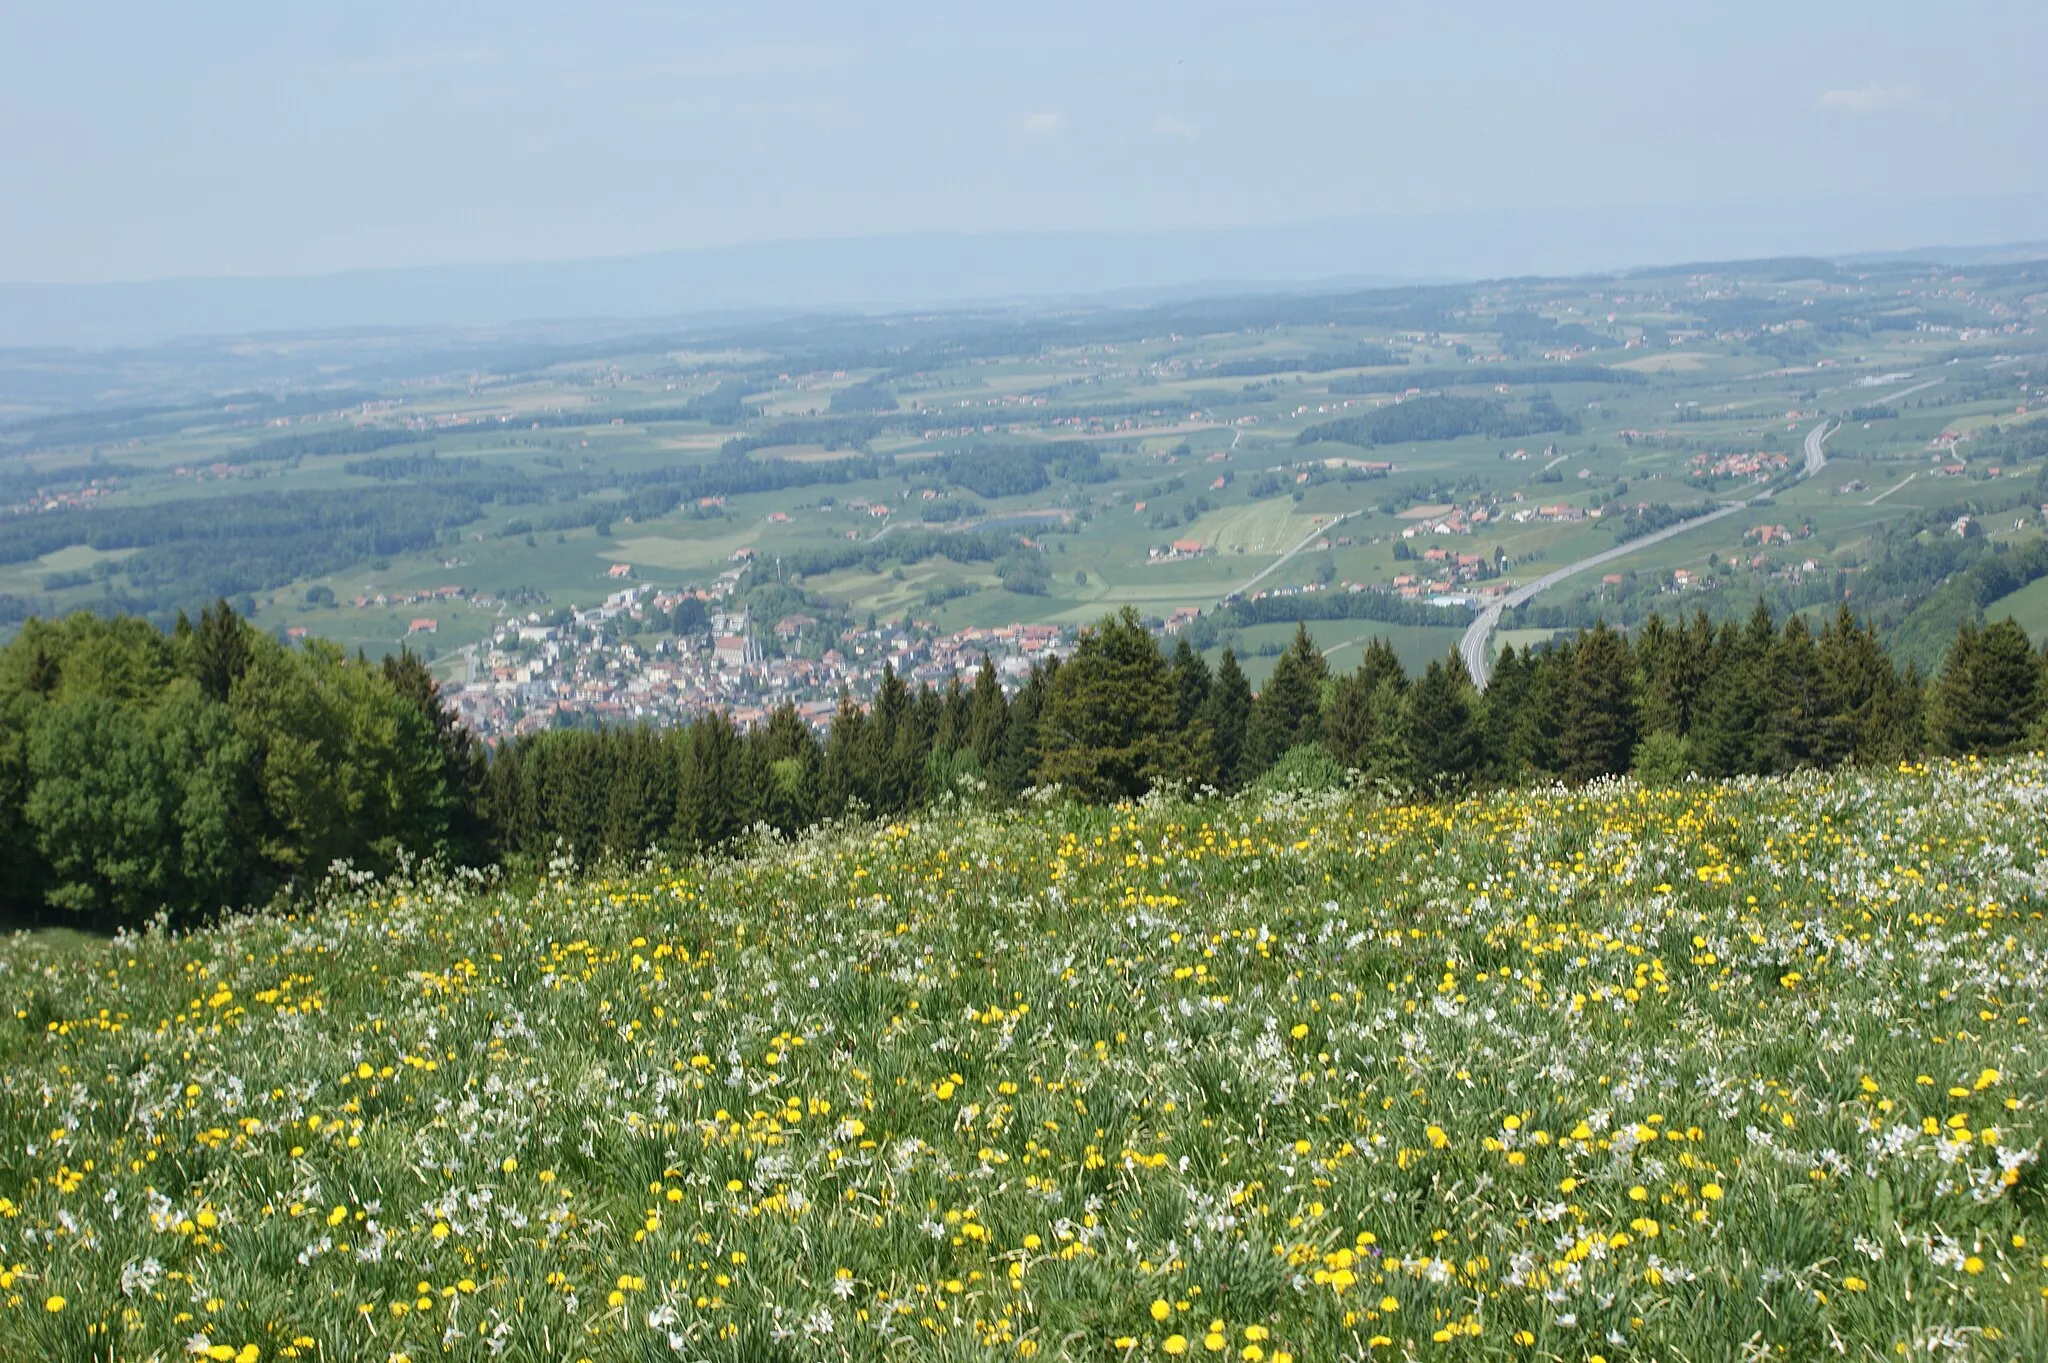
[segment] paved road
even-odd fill
[[[1896,391],[1883,396],[1879,401],[1886,402],[1895,401],[1932,387],[1942,384],[1945,380],[1941,376]]]
[[[1803,476],[1809,478],[1818,474],[1825,464],[1824,440],[1837,428],[1834,422],[1824,420],[1809,432],[1804,440],[1804,455],[1805,461]]]
[[[1476,686],[1484,690],[1489,673],[1488,645],[1504,610],[1520,606],[1543,591],[1587,569],[1599,566],[1745,509],[1769,493],[1759,493],[1754,496],[1626,542],[1556,570],[1518,588],[1487,607],[1468,628],[1459,644],[1460,653]],[[1837,426],[1826,419],[1807,433],[1803,448],[1804,462],[1800,478],[1810,478],[1819,473],[1826,463],[1824,442]]]

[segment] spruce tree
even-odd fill
[[[1170,666],[1175,696],[1177,721],[1185,752],[1183,767],[1174,775],[1196,786],[1214,785],[1218,779],[1208,704],[1213,687],[1213,678],[1207,663],[1183,636],[1177,644]]]
[[[1817,651],[1803,619],[1794,614],[1766,652],[1761,671],[1765,700],[1764,739],[1759,770],[1782,773],[1826,762],[1828,753],[1829,717]]]
[[[1525,759],[1516,734],[1534,677],[1534,666],[1527,656],[1508,644],[1495,662],[1487,688],[1478,702],[1484,755],[1483,770],[1491,780],[1518,781],[1525,773]]]
[[[1757,646],[1753,631],[1746,633],[1730,623],[1719,629],[1708,658],[1707,676],[1690,736],[1693,753],[1705,775],[1725,777],[1754,772],[1759,766],[1764,746],[1767,716],[1764,701],[1764,661],[1769,643]]]
[[[205,695],[224,703],[229,697],[233,685],[249,667],[252,653],[248,627],[223,597],[203,610],[199,624],[191,639],[191,671]]]
[[[1243,776],[1248,780],[1263,772],[1294,746],[1315,741],[1319,737],[1322,683],[1328,674],[1327,664],[1303,623],[1298,623],[1296,636],[1276,662],[1272,674],[1253,702],[1246,733]]]
[[[1818,639],[1816,651],[1825,720],[1820,748],[1822,762],[1895,760],[1901,755],[1902,716],[1905,700],[1903,682],[1873,632],[1855,619],[1845,603]]]
[[[1041,754],[1035,776],[1041,784],[1057,783],[1084,799],[1102,801],[1141,796],[1160,780],[1178,774],[1186,765],[1186,750],[1179,733],[1173,680],[1156,644],[1131,606],[1082,633],[1071,657],[1062,665],[1050,690],[1040,722]]]
[[[1372,716],[1372,736],[1366,747],[1360,769],[1369,778],[1403,790],[1419,784],[1413,764],[1413,717],[1410,703],[1415,688],[1398,686],[1393,676],[1381,672],[1369,693],[1368,708]]]
[[[1478,773],[1484,753],[1475,713],[1475,694],[1462,661],[1454,654],[1448,659],[1432,660],[1407,695],[1409,767],[1416,782],[1435,792],[1452,792],[1464,789]]]
[[[759,812],[762,819],[785,834],[794,834],[820,818],[823,780],[823,754],[812,731],[791,703],[785,701],[771,713],[768,723],[747,736],[750,745],[758,750],[758,765],[765,774]]]
[[[994,779],[1009,722],[1009,705],[993,662],[984,654],[972,688],[968,726],[968,743],[986,776]]]
[[[865,810],[873,809],[875,780],[867,731],[869,718],[849,691],[842,690],[825,746],[823,793],[823,812],[829,817],[844,813],[857,802]]]
[[[732,841],[749,825],[748,811],[742,807],[741,746],[736,729],[725,712],[715,711],[691,723],[684,748],[674,830],[677,842],[687,850],[715,849]]]
[[[1578,641],[1574,652],[1558,744],[1558,760],[1562,775],[1575,782],[1628,772],[1638,732],[1627,642],[1602,621]]]
[[[873,813],[887,818],[909,809],[923,773],[921,757],[913,768],[909,759],[916,748],[917,702],[891,664],[885,664],[882,681],[878,687],[865,730],[865,764],[873,782],[867,798]]]
[[[396,656],[387,655],[381,667],[385,678],[401,698],[415,707],[431,726],[438,765],[452,799],[450,810],[450,850],[458,860],[473,861],[483,856],[490,840],[483,807],[483,785],[487,764],[486,753],[469,728],[442,702],[439,685],[422,659],[405,648]]]
[[[1030,787],[1041,755],[1040,722],[1049,692],[1061,669],[1057,656],[1049,656],[1041,663],[1034,663],[1025,683],[1009,706],[1002,747],[995,771],[998,789],[1014,798]]]
[[[1348,768],[1362,769],[1371,746],[1375,731],[1371,684],[1361,668],[1339,679],[1322,722],[1322,741],[1337,761]]]
[[[1561,775],[1559,748],[1577,644],[1568,640],[1540,650],[1532,649],[1524,653],[1528,677],[1522,701],[1510,730],[1510,746],[1506,760],[1511,769],[1543,776]]]
[[[1410,682],[1399,657],[1386,637],[1382,635],[1375,635],[1367,642],[1357,670],[1365,681],[1369,691],[1377,687],[1382,679],[1389,680],[1398,691],[1405,691]]]
[[[1670,626],[1655,612],[1644,623],[1634,649],[1637,691],[1640,699],[1638,726],[1644,735],[1660,732],[1682,737],[1691,732],[1706,676],[1706,660],[1714,630],[1701,611],[1691,624]]]
[[[1966,620],[1952,644],[1937,683],[1931,705],[1933,736],[1940,751],[1951,754],[1992,756],[2018,751],[2026,744],[2044,709],[2043,666],[2019,624],[2008,618],[1981,630]]]
[[[1206,702],[1212,686],[1212,677],[1206,662],[1184,636],[1178,640],[1171,662],[1171,667],[1176,697],[1177,720],[1184,728],[1192,725]]]
[[[1210,739],[1216,786],[1226,792],[1235,791],[1244,783],[1243,760],[1246,732],[1253,701],[1249,683],[1232,649],[1226,647],[1221,655],[1209,697],[1204,707],[1205,727]]]
[[[943,695],[941,711],[936,728],[933,745],[938,750],[949,753],[970,748],[971,706],[970,695],[956,670],[950,677]]]

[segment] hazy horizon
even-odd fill
[[[1564,213],[1619,217],[1796,197],[1936,200],[2048,194],[2042,101],[2028,55],[2048,45],[2048,9],[2009,1],[1945,6],[1937,23],[1908,4],[1732,5],[1676,12],[1587,3],[1471,16],[1280,1],[1251,17],[1212,2],[1161,10],[1052,3],[1014,14],[905,3],[874,14],[808,2],[717,13],[613,3],[565,14],[530,2],[406,7],[381,0],[326,14],[213,0],[174,11],[92,0],[65,7],[16,7],[0,18],[0,153],[15,210],[0,218],[0,274],[17,283],[74,284],[640,258],[654,253],[933,234],[1254,232],[1337,221]],[[1589,253],[1616,266],[1648,263],[1624,235],[1588,233]],[[1966,219],[1918,245],[2048,236],[2048,229],[1988,234]],[[1401,276],[1433,270],[1393,259],[1349,268]]]
[[[1692,263],[1800,255],[1839,259],[1921,249],[1949,264],[1980,258],[1986,249],[2031,244],[2025,255],[2044,254],[2038,225],[2048,221],[2048,194],[1945,199],[1861,196],[1791,196],[1648,209],[1507,211],[1394,215],[1244,228],[1183,231],[933,232],[773,241],[616,257],[369,269],[283,277],[206,277],[79,285],[0,282],[0,346],[94,348],[153,344],[188,337],[624,319],[693,319],[716,315],[845,310],[868,311],[1055,302],[1112,303],[1171,295],[1312,287],[1364,287],[1516,277],[1603,274]]]

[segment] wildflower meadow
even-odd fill
[[[144,931],[82,945],[23,935],[0,946],[0,1358],[66,1360],[647,1360],[1076,1358],[1103,1360],[2048,1358],[2048,1223],[2041,1168],[2048,1058],[2038,1037],[2048,965],[2048,763],[2039,757],[1647,787],[1623,781],[1406,805],[1348,792],[931,811],[897,824],[830,826],[730,858],[592,873],[559,860],[537,878],[427,871],[387,881],[337,874],[314,896],[189,933]]]

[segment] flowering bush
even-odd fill
[[[593,877],[563,863],[525,886],[470,877],[338,878],[297,912],[77,948],[21,937],[0,951],[0,1351],[7,1358],[654,1359],[1069,1357],[1422,1358],[2048,1357],[2048,1237],[2039,1167],[2048,1079],[2037,1014],[2048,977],[2048,762],[2034,758],[1647,790],[1626,782],[1399,807],[1340,792],[932,815],[906,824],[829,830],[743,858]]]

